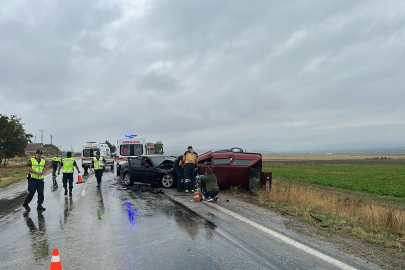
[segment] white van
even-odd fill
[[[140,156],[146,154],[145,138],[141,137],[139,137],[136,135],[127,135],[124,137],[122,137],[118,139],[117,144],[117,176],[121,175],[120,174],[121,169],[121,165],[127,161],[129,157],[133,157]]]
[[[87,173],[91,163],[93,159],[93,157],[96,157],[96,152],[99,151],[101,156],[105,159],[107,163],[106,165],[111,167],[112,172],[114,169],[114,159],[112,158],[111,151],[108,145],[103,143],[93,142],[86,142],[82,147],[82,168],[84,169],[85,173]]]

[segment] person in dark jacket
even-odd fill
[[[219,189],[217,182],[217,177],[213,174],[212,169],[208,167],[208,168],[205,169],[205,176],[200,180],[205,182],[205,187],[202,187],[201,190],[203,197],[206,201],[210,202],[211,201],[217,201],[218,197]]]
[[[183,161],[183,155],[179,156],[175,159],[175,160],[173,168],[176,173],[177,177],[177,191],[182,192],[184,191],[184,175],[183,170],[184,166]]]
[[[26,169],[28,173],[27,177],[28,181],[28,193],[24,201],[23,206],[27,211],[30,211],[29,203],[30,203],[36,191],[37,193],[38,201],[37,210],[42,211],[46,210],[42,205],[44,198],[44,175],[46,171],[45,164],[45,160],[41,158],[42,156],[42,150],[36,150],[35,157],[28,160]]]

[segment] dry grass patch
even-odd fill
[[[28,158],[24,157],[20,157],[11,159],[10,160],[7,167],[0,166],[0,187],[4,187],[19,181],[26,178],[27,177],[27,173],[26,166]],[[45,165],[48,171],[51,167],[51,163],[50,161],[46,161]]]
[[[267,204],[271,204],[280,208],[292,215],[298,216],[324,227],[349,233],[365,241],[382,244],[388,247],[398,247],[403,253],[405,244],[404,240],[405,232],[405,211],[389,206],[376,205],[372,202],[363,200],[356,197],[320,189],[310,186],[305,186],[297,185],[292,182],[274,180],[270,194],[264,190],[260,190],[258,194],[259,203]]]

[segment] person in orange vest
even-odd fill
[[[185,192],[190,192],[188,191],[194,192],[195,186],[195,167],[197,164],[198,153],[194,152],[192,146],[189,146],[187,151],[184,153],[183,158],[184,167],[185,183]]]
[[[45,160],[41,158],[42,156],[42,150],[37,150],[34,157],[28,160],[27,166],[26,168],[28,172],[27,176],[28,182],[28,193],[24,201],[23,206],[27,211],[30,211],[29,203],[30,203],[36,191],[38,195],[37,210],[43,211],[47,209],[42,206],[44,199],[44,174],[46,171],[45,164]]]
[[[106,165],[106,160],[102,157],[100,157],[100,153],[98,150],[96,153],[96,157],[94,157],[90,165],[90,170],[91,172],[93,167],[95,171],[95,175],[97,179],[97,187],[100,187],[102,179],[103,171]]]

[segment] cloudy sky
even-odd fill
[[[79,150],[85,141],[108,141],[114,143],[125,134],[138,134],[151,142],[162,141],[166,150],[183,149],[192,144],[195,149],[221,149],[233,147],[274,151],[288,151],[405,146],[405,1],[340,0],[336,1],[312,0],[286,1],[266,0],[240,1],[120,0],[106,1],[84,0],[56,1],[2,0],[0,6],[0,114],[17,115],[25,125],[25,131],[36,136],[36,142],[41,142],[41,129],[44,143],[49,143],[52,134],[54,144],[65,149]]]

